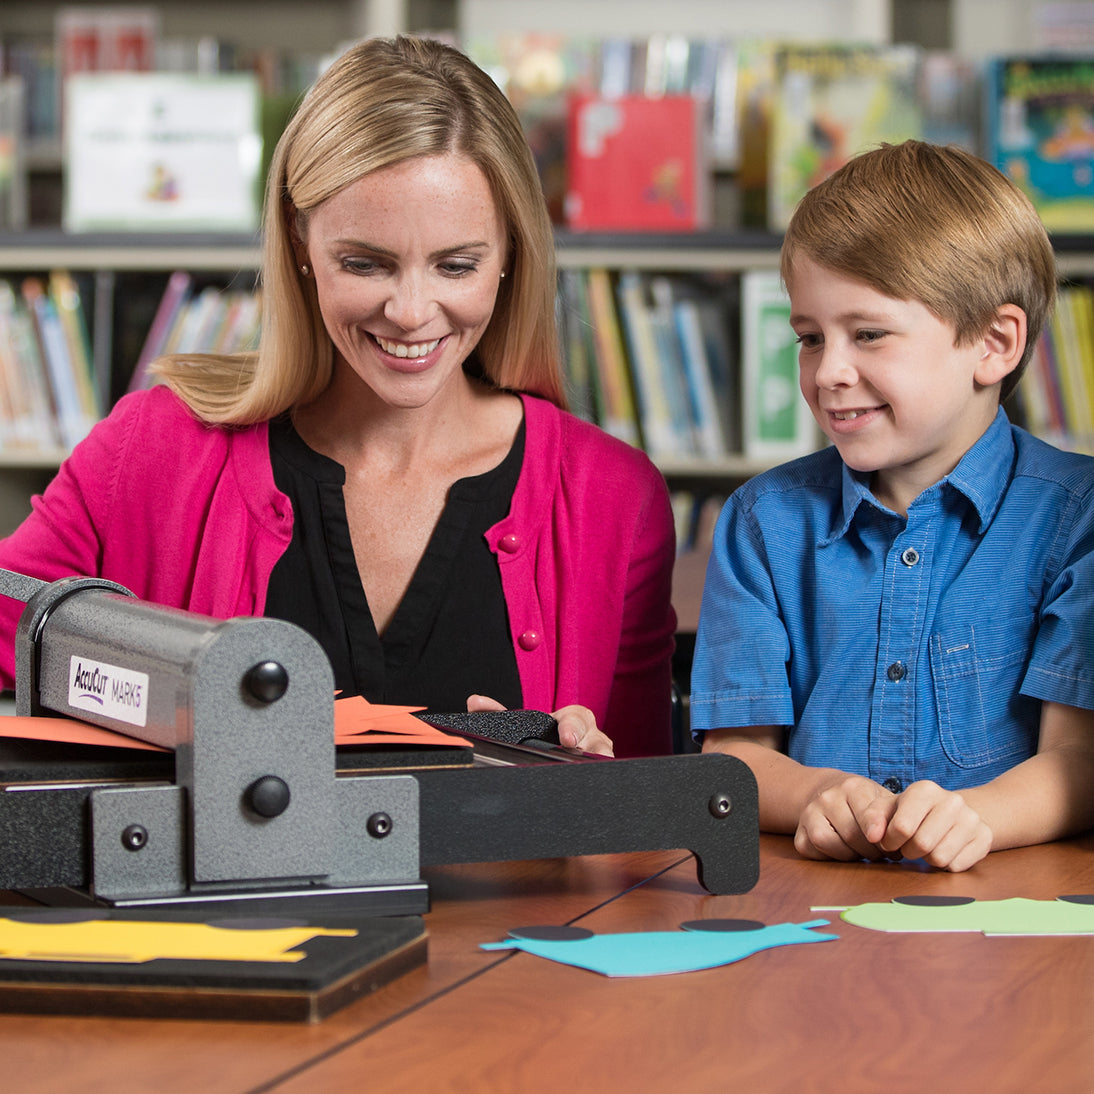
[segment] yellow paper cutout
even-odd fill
[[[159,959],[296,963],[307,955],[294,948],[316,937],[355,937],[357,930],[303,926],[239,929],[218,927],[202,923],[99,919],[73,922],[0,919],[0,959],[78,962],[139,963]]]

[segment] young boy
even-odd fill
[[[1010,425],[1000,405],[1016,385],[1054,301],[1056,274],[1050,241],[1029,201],[994,167],[960,150],[910,142],[863,153],[805,196],[786,233],[780,264],[799,344],[800,387],[831,447],[759,476],[734,493],[721,514],[705,585],[692,682],[691,719],[705,750],[737,754],[757,775],[762,829],[794,834],[798,853],[811,858],[915,858],[952,871],[966,870],[994,849],[1044,842],[1094,825],[1094,459],[1058,451]]]

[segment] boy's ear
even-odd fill
[[[1025,350],[1027,335],[1027,318],[1023,309],[1014,304],[1005,304],[998,308],[982,341],[982,355],[974,377],[979,384],[989,387],[1001,381],[1019,365]]]

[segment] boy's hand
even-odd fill
[[[954,872],[965,871],[986,856],[992,847],[992,831],[957,792],[944,790],[932,781],[918,781],[898,795],[861,776],[844,775],[821,787],[803,809],[795,836],[795,848],[806,858],[843,860],[893,858],[922,859],[932,866]]]
[[[967,870],[991,852],[993,837],[992,831],[975,810],[969,806],[959,792],[945,790],[932,781],[915,782],[898,795],[875,798],[859,816],[863,832],[882,852],[911,859],[922,859],[932,866],[954,872]]]
[[[832,779],[818,784],[800,814],[794,840],[796,850],[805,858],[850,861],[858,859],[879,859],[885,857],[885,852],[878,844],[886,829],[888,806],[896,800],[895,795],[874,781],[862,776],[831,770]],[[872,820],[868,831],[864,822]]]

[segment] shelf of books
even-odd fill
[[[165,352],[229,352],[254,347],[258,336],[257,243],[245,238],[97,235],[75,237],[62,232],[36,230],[0,238],[0,359],[4,381],[0,412],[0,462],[49,462],[73,445],[120,394],[148,383],[147,366],[154,357]],[[691,236],[565,235],[559,237],[559,312],[573,409],[632,443],[644,445],[670,476],[743,479],[757,470],[736,405],[740,284],[761,272],[775,278],[779,238],[765,233],[741,234],[708,232]]]
[[[522,115],[557,231],[560,326],[572,408],[628,442],[645,447],[672,482],[700,492],[729,487],[768,465],[812,449],[819,441],[796,390],[796,360],[777,273],[780,234],[797,199],[859,149],[912,137],[964,145],[993,161],[1028,191],[1052,231],[1067,293],[1015,405],[1034,429],[1063,444],[1094,449],[1094,316],[1084,283],[1094,280],[1094,62],[1078,55],[1030,53],[973,64],[957,55],[906,45],[848,45],[672,35],[597,40],[560,34],[499,33],[467,37],[460,45],[500,82]],[[58,149],[69,221],[16,231],[0,177],[0,468],[50,466],[124,392],[147,382],[146,364],[158,353],[247,348],[257,337],[255,275],[260,257],[256,228],[180,230],[179,194],[151,171],[129,173],[142,184],[120,215],[102,150],[84,146],[88,169],[69,172],[71,147]],[[261,126],[245,113],[235,134],[248,141],[260,134],[269,152],[286,86],[298,91],[315,65],[278,65],[293,77],[271,81],[268,64],[250,67],[263,99]],[[53,105],[49,118],[27,117],[34,141],[57,142],[58,105],[30,92],[27,109]],[[118,74],[82,72],[82,86],[99,97],[117,91]],[[32,87],[33,72],[7,47],[7,69]],[[241,88],[221,66],[214,66],[226,94]],[[149,152],[139,135],[130,141],[135,157]],[[240,209],[257,217],[240,185]],[[195,212],[220,213],[220,198]],[[129,83],[124,102],[140,101]]]

